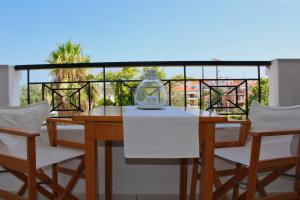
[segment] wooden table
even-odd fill
[[[96,200],[98,192],[97,191],[98,186],[97,185],[97,141],[105,141],[105,200],[112,200],[112,141],[123,141],[123,119],[122,114],[126,107],[121,107],[107,106],[105,107],[98,107],[90,111],[73,116],[72,119],[77,122],[83,122],[85,127],[85,161],[86,195],[86,199],[91,200]],[[213,177],[214,155],[215,125],[215,123],[226,121],[226,117],[220,116],[209,112],[192,110],[193,111],[188,111],[199,115],[200,127],[199,129],[202,133],[204,142],[202,151],[203,157],[201,168],[202,177],[201,178],[201,200],[211,200],[213,191]],[[185,200],[187,192],[187,159],[181,159],[180,170],[180,182],[179,195],[180,200]]]

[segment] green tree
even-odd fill
[[[142,80],[144,77],[146,71],[150,69],[154,70],[157,72],[158,76],[161,80],[165,78],[165,72],[162,68],[158,67],[143,67],[142,71],[139,68],[135,67],[125,67],[121,69],[123,70],[117,71],[110,71],[105,73],[106,81],[113,81],[117,83],[106,83],[106,94],[110,94],[114,97],[113,101],[107,97],[106,100],[106,105],[131,105],[132,103],[132,99],[134,95],[134,90],[137,86],[139,82],[131,81],[128,80]],[[97,75],[96,80],[103,81],[103,72],[102,72]],[[104,105],[104,99],[102,98],[98,101],[98,105]],[[121,81],[122,83],[122,103],[120,98],[121,92]]]
[[[267,78],[261,78],[260,82],[261,88],[260,86],[261,92],[261,103],[265,105],[268,105],[269,103],[269,82]],[[258,84],[252,88],[250,93],[249,98],[248,104],[250,107],[253,100],[259,101],[259,95]]]
[[[166,74],[163,68],[157,67],[158,66],[154,66],[150,67],[143,67],[142,73],[140,77],[140,79],[144,79],[145,75],[145,74],[148,70],[152,70],[156,71],[157,75],[161,80],[164,79],[165,79],[166,75]]]
[[[32,103],[36,103],[42,101],[41,88],[41,86],[39,85],[30,85],[30,102]],[[27,97],[27,85],[23,85],[25,86],[21,86],[20,91],[20,105],[26,105],[28,104]]]
[[[107,81],[116,81],[116,83],[106,83],[106,94],[110,94],[114,97],[113,102],[110,98],[106,98],[106,105],[117,105],[115,106],[124,105],[130,105],[131,103],[131,94],[130,87],[134,88],[135,87],[136,87],[138,83],[136,82],[125,82],[129,80],[139,79],[138,75],[139,73],[139,69],[134,67],[125,67],[121,69],[123,70],[117,71],[110,71],[105,73],[106,82]],[[103,71],[96,76],[96,80],[103,81]],[[104,105],[104,99],[103,97],[98,101],[98,105]],[[122,83],[122,102],[120,101],[121,89],[121,81]]]
[[[80,63],[86,63],[90,62],[90,57],[86,55],[83,55],[82,49],[80,44],[76,44],[69,40],[62,44],[58,44],[57,49],[51,52],[50,56],[47,60],[48,63],[53,64],[59,64]],[[54,82],[82,81],[86,81],[93,78],[93,76],[89,75],[89,70],[86,68],[56,68],[58,69],[51,70],[50,73]],[[70,98],[70,96],[76,91],[72,90],[64,90],[59,93],[63,93],[64,99],[57,95],[55,98],[56,103],[64,103],[57,109],[72,109],[66,102],[72,102],[75,104],[79,104],[78,99],[74,96]],[[55,84],[55,87],[60,89],[75,88],[82,87],[84,83],[65,83],[63,84]],[[82,98],[81,104],[84,110],[86,110],[88,106],[88,87],[84,87],[86,88],[81,93],[81,100]],[[97,97],[97,88],[93,85],[91,85],[92,102],[95,102]]]

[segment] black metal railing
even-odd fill
[[[261,101],[261,68],[270,66],[272,62],[266,61],[163,61],[159,62],[114,62],[92,63],[60,64],[21,65],[16,65],[14,70],[25,70],[27,73],[27,104],[32,103],[31,98],[31,86],[36,85],[40,85],[41,89],[40,93],[41,99],[49,99],[51,103],[51,111],[84,111],[98,105],[115,105],[122,106],[134,104],[134,92],[136,87],[141,80],[140,79],[128,80],[110,80],[107,76],[107,69],[113,68],[136,67],[151,67],[156,66],[165,68],[172,67],[179,67],[183,69],[182,78],[170,79],[164,79],[162,80],[166,88],[169,100],[169,105],[184,106],[196,106],[205,110],[214,110],[223,115],[248,115],[249,93],[250,86],[254,83],[258,88],[258,96],[256,100]],[[57,82],[51,81],[37,82],[31,81],[30,72],[34,70],[70,69],[73,68],[97,68],[101,69],[101,77],[94,80],[66,81]],[[230,79],[217,77],[212,79],[194,78],[187,76],[187,68],[212,67],[255,67],[257,70],[257,77],[253,78]],[[95,97],[95,92],[98,93],[98,102]]]

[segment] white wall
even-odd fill
[[[8,65],[0,65],[0,106],[9,105],[19,105],[19,81],[20,75],[19,77],[19,72],[15,71],[13,67]]]
[[[277,106],[281,106],[300,105],[300,59],[279,59],[272,61],[272,64],[267,71],[267,74],[269,78],[270,86],[270,95],[269,99],[270,105]]]

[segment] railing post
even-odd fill
[[[258,101],[261,102],[261,75],[260,66],[257,67],[257,71],[258,77],[257,76],[258,79]]]
[[[30,98],[30,71],[31,70],[27,69],[27,103],[30,104],[31,103]]]
[[[20,75],[18,71],[15,71],[14,67],[7,65],[0,65],[0,92],[1,96],[0,99],[0,104],[1,106],[8,105],[19,105],[20,103],[19,87]]]
[[[187,90],[186,75],[186,65],[183,66],[184,74],[184,105],[186,108],[187,104]]]

